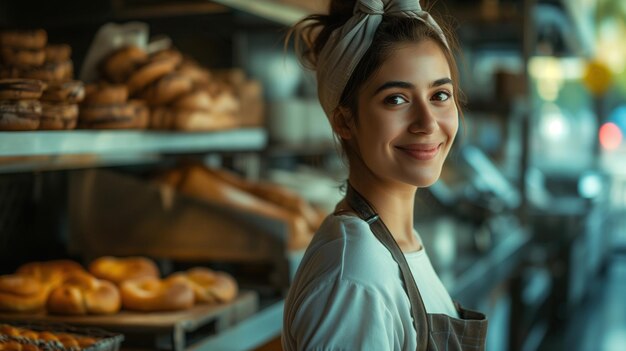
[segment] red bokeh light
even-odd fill
[[[613,150],[617,149],[620,145],[623,137],[622,132],[619,127],[615,124],[610,122],[602,125],[599,131],[599,140],[602,147],[607,150]]]

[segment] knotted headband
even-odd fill
[[[354,70],[372,43],[376,30],[382,21],[383,15],[413,18],[420,20],[433,29],[440,37],[444,44],[448,45],[442,30],[430,14],[422,9],[418,0],[357,0],[354,9],[353,15],[344,25],[333,32],[318,57],[317,68],[318,93],[321,104],[327,116],[330,117],[334,109],[338,106],[341,95]]]

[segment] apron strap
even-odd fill
[[[414,325],[417,335],[417,340],[418,350],[427,350],[429,325],[427,314],[420,294],[405,257],[389,230],[381,219],[364,197],[360,194],[348,183],[346,199],[351,208],[355,211],[358,216],[369,224],[372,231],[377,239],[388,249],[399,266],[404,283],[404,287],[410,302]]]

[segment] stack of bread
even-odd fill
[[[307,247],[314,233],[318,228],[326,215],[324,211],[313,206],[293,191],[278,185],[267,182],[257,182],[249,181],[234,173],[226,170],[208,168],[202,165],[192,165],[168,170],[156,178],[157,182],[188,196],[204,200],[241,211],[253,213],[283,222],[288,226],[288,233],[286,245],[289,250],[300,250]]]
[[[84,94],[82,82],[72,80],[73,72],[73,64],[71,60],[71,46],[64,44],[47,44],[47,31],[40,29],[27,31],[6,31],[0,32],[0,77],[5,85],[21,86],[17,95],[28,96],[27,99],[18,99],[14,103],[1,102],[0,130],[25,130],[42,129],[47,130],[70,129],[75,128],[78,115],[78,105]],[[45,90],[42,96],[39,88],[34,85],[41,85]],[[41,96],[41,103],[37,101]]]
[[[0,311],[31,313],[45,311],[50,314],[71,315],[105,315],[117,313],[120,309],[144,312],[185,310],[197,304],[212,303],[225,303],[233,300],[238,295],[238,287],[234,278],[227,273],[214,271],[204,267],[196,267],[186,271],[176,272],[163,279],[157,266],[152,260],[144,257],[126,257],[122,258],[106,256],[92,261],[87,270],[75,261],[61,260],[28,263],[19,267],[15,273],[0,276]]]
[[[142,100],[134,99],[128,99],[128,88],[122,84],[112,84],[100,83],[98,84],[88,84],[85,89],[85,97],[80,106],[79,123],[79,127],[85,129],[144,129],[148,126],[149,116],[149,111],[147,106]]]
[[[178,50],[171,48],[149,54],[141,48],[134,46],[127,46],[115,50],[102,61],[100,66],[103,79],[114,84],[125,84],[128,88],[130,97],[145,100],[150,108],[150,128],[162,130],[203,131],[222,130],[241,126],[241,113],[240,100],[236,91],[222,80],[214,79],[210,71],[188,58],[184,58]],[[262,102],[262,92],[259,83],[251,80],[249,84],[239,84],[248,87],[246,96]],[[255,106],[261,106],[258,102]]]

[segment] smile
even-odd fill
[[[438,144],[413,144],[409,145],[397,146],[396,148],[404,153],[410,157],[420,161],[427,161],[432,159],[438,154],[441,147],[442,143]]]

